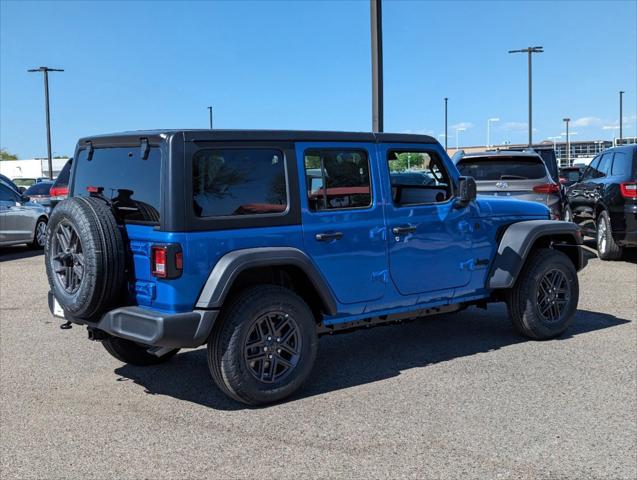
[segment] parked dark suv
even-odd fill
[[[584,229],[585,233],[596,238],[599,257],[604,260],[611,260],[621,258],[624,247],[637,247],[637,145],[628,145],[608,149],[594,158],[584,171],[577,182],[569,187],[567,193],[568,199],[567,218],[581,225]]]
[[[232,398],[252,405],[274,402],[294,393],[308,376],[316,359],[318,336],[462,309],[469,306],[505,301],[515,330],[533,339],[547,339],[561,334],[573,320],[579,293],[577,271],[585,266],[579,227],[569,222],[552,221],[546,205],[495,197],[476,197],[475,180],[461,176],[437,140],[422,135],[325,132],[200,130],[138,132],[83,138],[77,146],[71,171],[70,197],[55,206],[49,224],[45,262],[50,287],[49,306],[54,315],[87,327],[91,339],[101,341],[108,352],[121,361],[145,366],[166,361],[181,348],[207,344],[210,373],[220,389]]]

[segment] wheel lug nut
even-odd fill
[[[281,341],[281,338],[277,338],[276,341],[279,342]]]
[[[277,353],[280,354],[281,353],[281,349],[277,349]]]
[[[267,345],[265,348],[264,346],[264,351],[267,351],[268,349]]]
[[[272,337],[268,336],[267,339],[269,341],[273,340],[272,339]]]
[[[271,354],[267,357],[270,359],[274,358],[273,357],[273,355]]]

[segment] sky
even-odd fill
[[[0,0],[0,147],[25,158],[46,157],[43,75],[25,70],[43,65],[65,69],[63,73],[50,73],[52,142],[54,155],[71,155],[78,138],[94,134],[153,128],[208,128],[208,105],[213,106],[215,128],[309,129],[371,131],[371,70],[369,1],[228,1],[202,2],[22,1]],[[533,56],[533,113],[534,141],[564,133],[563,117],[571,117],[572,140],[611,139],[619,133],[619,90],[624,90],[624,136],[637,136],[637,3],[633,1],[466,1],[383,1],[383,33],[385,97],[385,131],[427,133],[444,141],[444,97],[449,97],[449,147],[455,147],[457,130],[459,145],[485,145],[488,118],[500,118],[491,124],[491,144],[527,141],[527,59],[525,54],[507,54],[508,50],[543,45],[545,52]]]

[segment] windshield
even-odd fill
[[[547,176],[546,168],[540,158],[532,157],[513,156],[511,157],[474,157],[462,159],[457,165],[458,169],[463,176],[470,176],[477,180],[516,180],[539,179]]]
[[[102,194],[113,202],[118,211],[127,222],[144,222],[159,223],[160,191],[161,153],[158,147],[151,147],[147,159],[141,158],[139,146],[112,148],[98,148],[94,150],[92,159],[88,161],[88,153],[86,149],[82,150],[77,157],[73,183],[73,196],[89,196],[88,187],[102,188]]]

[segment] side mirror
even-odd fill
[[[25,195],[22,195],[21,201],[22,203],[26,203],[30,201],[30,197]]]
[[[477,186],[474,177],[464,177],[464,176],[459,179],[457,199],[454,205],[457,208],[464,208],[477,198]]]
[[[18,189],[19,187],[19,192],[22,193],[24,193],[27,189],[27,188],[23,186],[19,186]]]

